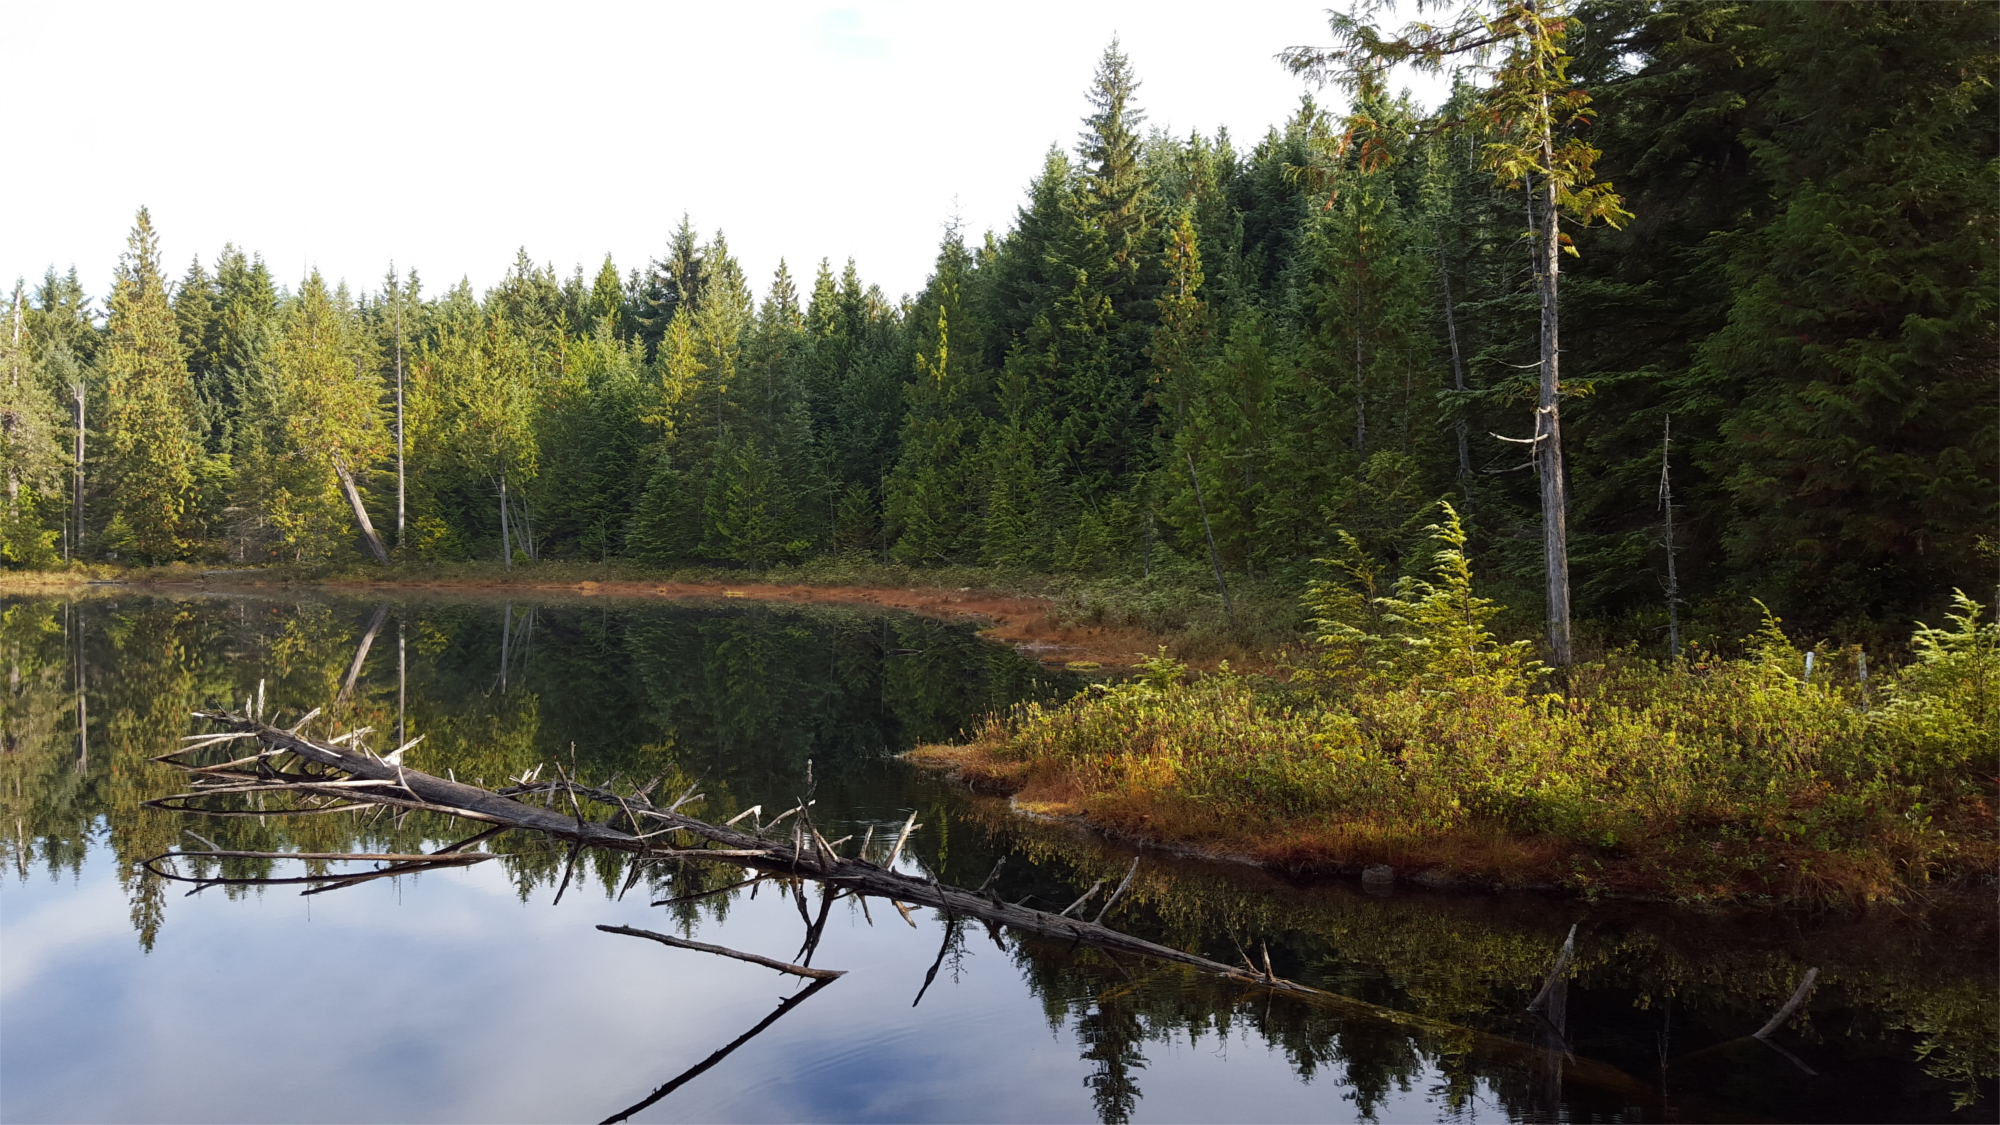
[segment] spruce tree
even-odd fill
[[[239,449],[239,436],[252,403],[268,397],[271,376],[269,364],[278,329],[278,296],[276,286],[261,256],[250,256],[230,244],[218,255],[216,271],[217,301],[216,338],[213,354],[215,369],[208,390],[209,421],[217,450],[229,454]]]
[[[650,348],[657,344],[676,314],[685,308],[690,315],[698,311],[708,276],[708,266],[690,217],[684,213],[678,226],[670,237],[666,255],[651,262],[642,280],[636,316],[643,338]]]
[[[105,412],[103,425],[110,517],[105,546],[154,564],[182,557],[190,547],[191,509],[203,458],[198,427],[199,409],[160,264],[158,240],[147,209],[140,208],[114,279],[102,366]]]
[[[581,319],[576,326],[577,331],[588,336],[600,321],[608,320],[614,333],[625,335],[630,331],[622,284],[611,255],[607,253],[601,266],[594,278],[584,302]]]
[[[977,546],[973,514],[966,502],[974,469],[973,457],[980,431],[977,333],[965,292],[972,280],[973,260],[955,226],[947,232],[931,282],[914,311],[915,377],[906,387],[900,456],[885,486],[885,511],[897,558],[909,562],[951,562],[969,559]]]

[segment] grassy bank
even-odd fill
[[[1910,898],[1938,880],[1991,875],[1995,868],[1995,746],[2000,713],[2000,627],[1980,620],[1983,608],[1964,598],[1946,629],[1919,629],[1906,667],[1865,679],[1857,653],[1800,652],[1772,618],[1735,659],[1699,653],[1670,666],[1618,654],[1553,676],[1484,628],[1497,609],[1473,595],[1455,527],[1446,526],[1432,580],[1405,580],[1385,596],[1352,582],[1317,586],[1308,599],[1321,647],[1286,683],[1223,671],[1194,679],[1163,654],[1134,682],[1101,686],[1060,708],[1029,707],[992,721],[969,746],[925,748],[916,757],[1013,790],[1028,810],[1073,815],[1139,838],[1229,852],[1299,869],[1348,869],[1372,863],[1501,885],[1557,885],[1579,891],[1650,894],[1697,901],[1761,899],[1821,903]]]

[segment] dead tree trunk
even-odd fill
[[[1220,566],[1218,551],[1199,485],[1198,472],[1190,451],[1184,450],[1190,472],[1192,488],[1203,523],[1214,573],[1217,578],[1229,624],[1233,628],[1233,608],[1227,584]]]
[[[370,518],[351,474],[340,459],[335,458],[332,463],[341,488],[351,508],[367,547],[378,563],[385,566],[389,564],[388,553]]]
[[[503,568],[511,571],[511,559],[512,549],[509,537],[508,498],[506,483],[506,476],[503,471],[498,477],[501,538],[502,542]]]
[[[1535,450],[1539,471],[1543,518],[1548,639],[1553,663],[1560,667],[1572,663],[1570,588],[1566,528],[1566,484],[1560,422],[1559,393],[1558,285],[1561,253],[1557,183],[1554,176],[1545,176],[1541,185],[1543,218],[1539,231],[1531,227],[1539,260],[1540,316],[1540,369]],[[1553,165],[1553,138],[1545,128],[1539,140],[1545,168]],[[1546,116],[1547,94],[1541,95]]]
[[[406,549],[406,497],[405,426],[404,418],[405,400],[403,357],[402,295],[399,288],[394,296],[397,302],[395,321],[395,359],[396,395],[395,406],[397,485],[396,535],[399,553]]]
[[[1443,286],[1444,310],[1455,389],[1461,396],[1467,390],[1455,318],[1453,297],[1451,291],[1448,258],[1441,244],[1439,249],[1440,271]],[[1464,415],[1462,399],[1455,412],[1457,416],[1455,424],[1458,460],[1458,473],[1464,494],[1467,514],[1471,515],[1472,507],[1471,485],[1472,475],[1469,447],[1469,427]]]
[[[66,546],[66,560],[80,555],[84,535],[85,419],[86,385],[80,380],[71,386],[74,403],[75,422],[73,474],[73,509],[74,535]]]

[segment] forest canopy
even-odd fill
[[[229,245],[176,271],[142,207],[107,296],[54,269],[8,294],[0,561],[18,568],[72,559],[254,563],[367,558],[366,522],[399,560],[627,559],[653,566],[763,567],[848,551],[905,563],[1305,585],[1320,558],[1351,549],[1385,572],[1415,569],[1440,498],[1456,506],[1488,587],[1518,606],[1543,598],[1545,501],[1535,441],[1542,315],[1538,229],[1562,254],[1560,399],[1568,558],[1577,616],[1609,620],[1661,605],[1670,543],[1682,600],[1758,598],[1810,629],[1938,611],[1954,588],[1991,588],[2000,516],[1996,306],[1996,18],[1980,3],[1747,3],[1592,0],[1567,13],[1564,80],[1589,110],[1556,122],[1563,142],[1587,147],[1622,222],[1581,222],[1543,185],[1490,159],[1518,122],[1493,112],[1492,74],[1466,69],[1438,108],[1364,81],[1338,111],[1311,96],[1259,138],[1148,128],[1137,69],[1114,42],[1089,81],[1078,143],[1049,150],[1006,231],[946,230],[926,287],[898,299],[867,283],[854,260],[747,278],[724,237],[681,217],[654,260],[559,271],[521,250],[501,283],[483,294],[392,271],[368,288],[317,275],[280,280],[254,251]],[[1671,477],[1673,539],[1664,534],[1663,472]]]

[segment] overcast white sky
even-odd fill
[[[1091,3],[1087,2],[783,4],[611,3],[534,4],[54,3],[4,0],[0,60],[8,155],[0,185],[0,269],[6,280],[76,265],[92,295],[102,298],[137,206],[150,206],[173,274],[231,241],[263,255],[283,283],[294,284],[308,266],[373,290],[391,262],[420,270],[431,293],[466,275],[481,290],[503,274],[519,246],[566,275],[579,261],[592,273],[608,250],[623,272],[657,254],[685,209],[705,235],[722,227],[760,293],[782,254],[803,286],[820,258],[856,258],[864,277],[894,296],[923,285],[943,226],[956,209],[970,233],[1005,229],[1050,143],[1073,147],[1095,59],[1116,32],[1138,71],[1148,120],[1182,133],[1225,125],[1247,142],[1291,112],[1307,88],[1272,60],[1285,46],[1325,40],[1324,2]]]

